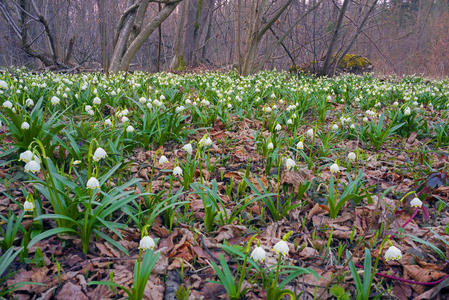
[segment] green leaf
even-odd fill
[[[65,233],[74,233],[72,234],[78,235],[78,232],[73,229],[69,228],[59,227],[57,228],[55,228],[51,229],[39,234],[32,239],[29,243],[27,247],[29,249],[36,243],[40,241],[41,240],[56,234]]]

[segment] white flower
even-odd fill
[[[200,141],[200,145],[203,146],[207,147],[212,145],[213,142],[212,141],[209,136],[204,135]]]
[[[169,162],[166,156],[162,155],[159,160],[159,164],[162,165]]]
[[[34,160],[32,160],[27,163],[26,163],[25,167],[25,171],[26,173],[30,172],[34,174],[35,173],[40,171],[41,167],[39,162]]]
[[[356,159],[356,154],[353,152],[349,152],[351,153],[348,153],[347,157],[349,161],[355,161]]]
[[[146,103],[147,99],[145,97],[141,97],[139,100],[140,103],[142,104]]]
[[[129,121],[128,117],[124,116],[122,117],[121,118],[121,122],[124,123],[128,122]]]
[[[112,122],[110,118],[109,118],[105,120],[104,123],[106,126],[112,126]]]
[[[289,170],[295,167],[296,165],[295,161],[290,158],[289,158],[285,160],[285,165],[287,169],[288,170]]]
[[[182,147],[183,150],[187,152],[187,153],[191,155],[193,150],[192,147],[192,146],[190,143],[185,145]]]
[[[58,97],[54,96],[51,98],[51,104],[56,105],[60,103],[60,99]]]
[[[25,103],[26,106],[33,106],[34,105],[34,101],[32,99],[28,98]]]
[[[331,130],[334,130],[335,131],[339,129],[338,125],[337,124],[333,124],[331,128]]]
[[[99,147],[95,150],[93,157],[94,162],[95,161],[99,161],[99,160],[104,158],[107,157],[107,153],[106,152],[103,148]]]
[[[151,249],[149,250],[153,250],[155,246],[155,243],[153,239],[149,236],[144,236],[140,241],[139,245],[139,249],[146,250]]]
[[[296,146],[297,149],[299,150],[303,150],[304,149],[304,145],[302,141],[299,141]]]
[[[26,151],[21,153],[19,157],[19,161],[22,161],[26,163],[31,162],[29,161],[33,160],[33,153],[29,150]]]
[[[408,107],[407,106],[404,110],[404,114],[405,116],[409,116],[411,113],[411,109]]]
[[[339,172],[339,167],[337,163],[335,163],[331,165],[330,168],[331,173],[335,173]]]
[[[274,147],[273,143],[271,142],[267,145],[267,148],[268,150],[272,150]]]
[[[366,122],[364,123],[368,122],[368,118],[367,117],[363,117],[363,122]]]
[[[275,130],[280,131],[282,128],[283,127],[279,124],[278,123],[275,127]]]
[[[309,138],[313,138],[314,134],[314,130],[313,129],[309,129],[306,133],[306,134]]]
[[[282,240],[280,241],[274,245],[273,250],[276,254],[281,254],[285,256],[288,254],[289,250],[288,244],[284,241]]]
[[[266,252],[265,251],[262,247],[258,246],[259,247],[254,248],[250,256],[254,261],[259,262],[263,262],[266,256]]]
[[[32,212],[34,209],[34,204],[31,202],[27,200],[27,202],[26,200],[23,206],[24,208],[24,211]]]
[[[398,260],[402,258],[402,255],[401,250],[394,246],[392,246],[385,252],[385,256],[384,256],[386,261],[394,260]]]
[[[90,109],[91,110],[87,110],[87,114],[91,116],[93,116],[95,114],[94,110]]]
[[[93,104],[97,105],[101,104],[101,99],[99,97],[95,97],[93,100]]]
[[[398,100],[397,102],[396,100],[393,104],[393,106],[398,106],[399,104]]]
[[[264,112],[268,113],[272,112],[272,111],[271,107],[267,106],[268,107],[264,107],[263,110]]]
[[[181,168],[178,166],[174,168],[173,171],[173,175],[176,176],[182,176],[183,172]]]
[[[100,188],[100,184],[98,180],[94,177],[92,177],[87,181],[86,188],[89,189],[95,189]]]
[[[287,122],[288,125],[294,124],[293,123],[292,119],[288,119]]]
[[[133,131],[135,130],[134,127],[132,125],[130,125],[126,128],[126,132],[129,133],[135,132]]]
[[[10,109],[14,106],[13,105],[11,101],[7,100],[8,101],[3,102],[3,107]]]
[[[180,107],[176,107],[175,111],[177,112],[175,113],[179,113],[181,112],[186,108],[183,106],[178,106]]]
[[[85,107],[85,111],[88,112],[90,110],[92,110],[92,106],[90,105],[86,105]]]
[[[415,207],[420,208],[422,207],[422,202],[419,198],[415,197],[416,198],[412,199],[410,203],[411,207]]]
[[[24,121],[21,125],[21,129],[26,130],[28,130],[30,127],[29,123],[25,122]]]
[[[4,90],[8,89],[8,83],[7,85],[6,81],[0,80],[0,89],[6,89]]]

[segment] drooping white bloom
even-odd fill
[[[23,206],[24,208],[24,211],[31,212],[34,210],[34,204],[31,202],[27,200],[27,202],[26,200]]]
[[[166,156],[162,155],[159,160],[159,164],[162,165],[169,162]]]
[[[339,167],[337,163],[335,163],[331,165],[330,168],[331,173],[338,173],[339,171]]]
[[[411,207],[414,207],[421,208],[423,203],[422,202],[419,198],[415,197],[416,198],[412,199],[410,203]]]
[[[4,89],[4,90],[8,89],[8,85],[6,81],[2,80],[0,80],[0,89]]]
[[[93,104],[96,105],[102,104],[101,103],[101,99],[99,97],[95,97],[93,100]]]
[[[282,240],[280,241],[274,245],[273,250],[276,254],[281,254],[285,256],[288,254],[289,250],[288,244],[284,241]]]
[[[11,101],[7,100],[8,101],[3,102],[3,107],[10,109],[14,106],[13,105]]]
[[[91,110],[87,110],[87,114],[91,116],[93,116],[95,114],[94,110],[90,109]]]
[[[408,107],[407,106],[404,110],[404,114],[405,116],[409,116],[411,113],[411,109]]]
[[[129,121],[128,117],[124,116],[122,117],[121,118],[121,122],[124,123],[128,122]]]
[[[349,161],[355,161],[356,159],[356,154],[353,152],[349,152],[351,153],[348,153],[347,157]]]
[[[288,119],[287,122],[288,125],[294,124],[293,123],[292,119]]]
[[[306,134],[309,138],[313,138],[314,134],[314,130],[313,129],[309,129],[306,133]]]
[[[58,97],[54,96],[51,98],[51,104],[56,105],[60,103],[60,99]]]
[[[87,181],[86,188],[89,189],[98,189],[100,188],[100,184],[98,180],[94,177],[92,177]]]
[[[27,107],[32,106],[34,105],[34,101],[32,99],[28,98],[25,103],[25,104]]]
[[[264,107],[263,110],[263,111],[267,113],[271,113],[272,111],[271,107],[267,106],[268,107]]]
[[[200,141],[200,145],[203,146],[207,147],[212,145],[213,142],[212,141],[209,136],[204,135]]]
[[[296,148],[299,150],[303,150],[304,149],[304,145],[302,141],[300,141],[296,144]]]
[[[192,146],[190,143],[185,145],[182,147],[183,150],[187,152],[187,153],[191,155],[193,150]]]
[[[112,126],[112,122],[110,118],[109,118],[105,120],[104,123],[106,126]]]
[[[41,167],[39,162],[34,160],[32,160],[27,163],[26,164],[24,168],[26,173],[30,172],[34,174],[35,173],[40,171]]]
[[[155,246],[155,243],[153,239],[149,236],[144,236],[140,241],[139,245],[139,249],[146,250],[153,250]]]
[[[174,168],[173,171],[173,175],[176,176],[182,176],[183,172],[181,168],[178,166]]]
[[[259,247],[254,248],[250,256],[254,261],[259,262],[263,262],[263,261],[266,257],[266,253],[264,249],[262,247],[258,246]]]
[[[275,127],[275,130],[280,131],[282,128],[283,127],[279,124],[278,123]]]
[[[368,118],[367,117],[363,117],[362,121],[363,119],[363,122],[367,123],[365,122],[368,122]]]
[[[30,128],[30,124],[27,122],[23,122],[21,125],[21,129],[26,130],[28,130]]]
[[[333,124],[331,128],[331,130],[335,131],[339,129],[339,128],[337,124]]]
[[[140,99],[139,97],[139,102],[142,104],[146,103],[147,99],[145,97],[141,97]]]
[[[285,160],[285,165],[288,171],[289,170],[290,170],[296,166],[296,164],[294,160],[290,158],[289,158]]]
[[[19,161],[22,161],[26,163],[31,162],[29,161],[33,160],[33,153],[29,150],[26,151],[21,153],[19,157]]]
[[[394,260],[398,260],[402,258],[402,254],[400,249],[394,246],[391,246],[386,252],[384,257],[386,261]]]
[[[134,127],[132,125],[130,125],[126,128],[126,132],[129,133],[135,132],[133,131],[135,130]]]
[[[274,147],[273,143],[271,142],[267,145],[267,148],[268,150],[272,150]]]
[[[178,108],[177,106],[175,110],[177,114],[178,113],[182,112],[185,108],[184,106],[178,106]]]
[[[104,158],[107,157],[107,153],[106,152],[103,148],[99,147],[95,150],[93,157],[94,162],[95,161],[99,161],[99,160]]]

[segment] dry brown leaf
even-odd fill
[[[223,242],[225,240],[229,241],[229,240],[234,238],[240,236],[242,232],[246,231],[247,229],[245,226],[241,225],[236,225],[230,224],[232,225],[228,225],[222,226],[218,231],[218,235],[214,238],[217,243]]]
[[[59,300],[78,299],[76,300],[87,300],[89,299],[82,291],[80,286],[76,285],[69,281],[62,287],[62,288],[56,296],[56,299]]]

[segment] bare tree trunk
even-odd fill
[[[325,57],[325,61],[320,71],[320,75],[327,75],[329,74],[331,62],[333,58],[332,59],[332,54],[334,50],[340,31],[343,21],[343,19],[350,1],[351,0],[344,0],[344,2],[340,10],[336,26],[330,43]]]
[[[108,49],[107,40],[106,29],[105,8],[105,0],[98,0],[97,2],[99,10],[99,28],[101,40],[102,61],[103,71],[108,72],[109,63],[108,58]]]

